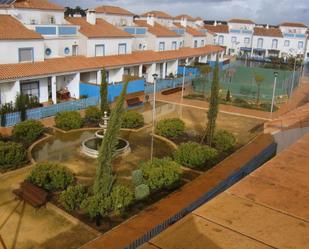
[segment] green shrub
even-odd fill
[[[234,135],[231,133],[227,131],[223,130],[219,130],[215,132],[215,133],[213,142],[214,146],[219,152],[228,153],[232,152],[234,148],[236,143],[236,139]]]
[[[175,150],[174,157],[175,161],[184,166],[186,166],[192,168],[202,168],[206,166],[211,166],[215,164],[218,156],[218,154],[217,150],[209,147],[209,146],[200,144],[195,142],[187,142],[189,143],[184,143],[180,145],[176,151]]]
[[[22,143],[27,146],[31,144],[35,141],[42,135],[44,131],[44,127],[42,123],[40,121],[36,120],[28,120],[17,124],[15,126],[12,133],[13,136],[17,141]]]
[[[79,112],[75,111],[66,111],[57,113],[55,119],[56,127],[66,131],[74,129],[78,129],[82,127],[83,123],[83,120]]]
[[[134,170],[132,173],[132,180],[134,185],[137,186],[143,183],[143,174],[141,170]]]
[[[144,180],[146,185],[148,185],[152,191],[161,189],[166,188],[170,188],[174,186],[180,179],[182,174],[182,170],[180,165],[169,158],[166,158],[162,159],[154,158],[152,162],[150,161],[141,164],[140,166],[141,172],[142,170]]]
[[[111,198],[99,195],[93,195],[95,196],[91,196],[84,200],[81,205],[81,208],[85,210],[88,215],[92,218],[97,217],[95,216],[99,214],[103,217],[107,216],[110,213],[112,204]]]
[[[19,143],[11,142],[6,142],[0,141],[0,170],[4,170],[13,169],[25,163],[27,154],[25,149],[23,145]]]
[[[150,195],[150,191],[149,187],[145,184],[142,184],[135,187],[135,199],[137,200],[141,200],[145,199]]]
[[[71,171],[67,168],[66,167],[56,163],[45,162],[47,163],[38,163],[31,172],[27,179],[34,184],[48,191],[64,190],[65,189],[74,182],[74,177]]]
[[[94,106],[90,107],[88,107],[85,111],[85,122],[87,123],[94,124],[98,124],[100,122],[101,118],[102,117],[101,112],[98,107]]]
[[[162,136],[170,138],[176,138],[184,134],[185,127],[185,123],[180,119],[176,118],[171,118],[173,119],[165,119],[158,122],[156,126],[156,133]]]
[[[137,112],[133,111],[130,111],[123,113],[122,118],[122,128],[128,128],[130,129],[143,127],[144,123],[144,119],[143,115]]]
[[[121,212],[133,202],[134,196],[133,192],[127,187],[123,185],[118,185],[114,187],[113,188],[111,194],[112,208],[114,212]]]
[[[251,104],[246,101],[245,99],[239,98],[235,98],[233,101],[234,104],[240,107],[251,109],[253,108]]]
[[[264,111],[270,112],[271,110],[271,103],[261,103],[260,106],[260,108]],[[273,111],[273,112],[277,111],[279,108],[275,105],[274,104]]]
[[[60,198],[60,202],[66,210],[71,211],[78,210],[83,200],[87,198],[87,192],[84,186],[80,185],[75,185],[77,186],[69,186],[66,190],[61,193]]]

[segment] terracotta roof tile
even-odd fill
[[[100,6],[95,8],[96,12],[99,13],[114,14],[119,15],[123,15],[134,16],[135,14],[127,10],[120,7],[114,6],[109,6],[103,5],[105,6]]]
[[[248,19],[232,19],[227,22],[231,23],[235,23],[248,24],[256,24],[254,22]]]
[[[281,23],[279,26],[293,27],[297,27],[306,28],[308,27],[302,23],[297,23],[287,22],[283,22],[285,23]]]
[[[257,36],[262,36],[279,37],[283,37],[281,30],[277,28],[263,28],[258,27],[254,28],[254,35]]]
[[[195,37],[204,37],[205,35],[197,30],[197,29],[187,26],[186,29],[185,27],[186,32]],[[175,26],[179,28],[185,28],[179,23],[174,23]]]
[[[220,25],[204,25],[204,28],[212,32],[217,33],[229,33],[229,29],[227,25],[223,25],[219,24]]]
[[[147,27],[149,32],[158,37],[181,37],[175,32],[170,30],[166,27],[155,22],[154,26],[147,24],[147,21],[143,20],[135,20],[134,23],[138,26],[143,27]]]
[[[141,16],[147,17],[150,13],[150,15],[154,15],[154,17],[169,19],[173,19],[174,18],[170,15],[164,12],[160,11],[159,11],[153,10],[155,11],[150,11],[143,14]]]
[[[48,10],[59,11],[64,11],[64,7],[61,6],[54,3],[52,3],[46,0],[16,0],[15,2],[9,5],[7,4],[0,4],[0,8],[13,8],[32,9]]]
[[[103,67],[110,68],[122,66],[143,64],[170,60],[210,54],[225,50],[222,47],[209,45],[201,48],[183,48],[179,50],[157,52],[151,51],[135,52],[131,54],[100,57],[86,57],[82,56],[51,59],[41,62],[30,63],[10,64],[4,64],[0,65],[0,80],[11,80],[30,77],[51,75],[57,73],[65,73],[74,72],[82,70],[98,70]]]
[[[9,15],[0,15],[0,40],[28,40],[39,39],[43,39],[43,37],[39,34],[34,31],[28,29],[21,23],[16,19],[13,17]]]
[[[185,18],[189,21],[192,21],[193,23],[194,19],[194,18],[190,16],[185,14],[182,14],[177,16],[173,19],[178,20],[182,20],[180,19]]]
[[[102,19],[98,18],[96,19],[96,23],[97,24],[93,25],[87,22],[85,18],[79,17],[69,17],[68,16],[67,21],[75,25],[79,25],[81,27],[80,28],[79,32],[89,38],[113,38],[128,37],[132,37],[131,35],[124,31],[107,22]]]
[[[195,21],[202,21],[204,20],[200,17],[198,17],[193,20]]]

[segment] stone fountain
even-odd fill
[[[97,158],[99,154],[99,149],[102,143],[102,141],[106,132],[108,124],[109,118],[106,111],[105,113],[104,111],[104,116],[102,117],[102,121],[98,124],[101,129],[96,132],[94,136],[87,139],[82,142],[81,150],[83,154],[84,154],[92,158]],[[128,154],[131,151],[129,142],[126,140],[122,138],[118,138],[118,142],[116,146],[116,150],[115,153],[117,156],[124,155]]]

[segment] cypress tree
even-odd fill
[[[25,121],[27,117],[26,110],[27,112],[27,104],[29,99],[28,96],[21,93],[22,94],[17,95],[16,97],[15,106],[16,110],[20,112],[20,119],[21,121]]]
[[[211,146],[212,144],[216,126],[216,120],[218,115],[219,107],[219,66],[218,57],[216,63],[214,70],[212,83],[211,88],[211,94],[210,98],[208,114],[207,113],[208,120],[207,127],[205,133],[203,137],[202,142],[206,142],[207,145]]]
[[[109,114],[110,110],[108,100],[108,84],[106,78],[106,70],[103,68],[101,72],[101,77],[100,94],[100,99],[101,99],[100,103],[100,107],[102,115],[103,115],[106,110]]]
[[[127,91],[128,81],[126,81],[123,86],[121,94],[117,100],[116,104],[111,113],[107,129],[103,139],[102,144],[99,150],[98,163],[94,185],[94,194],[97,194],[105,196],[109,196],[115,179],[112,168],[112,161],[118,140],[119,132],[121,128],[121,120],[124,110],[123,105],[124,107],[125,96]]]

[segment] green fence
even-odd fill
[[[292,85],[293,79],[293,72],[291,71],[278,70],[262,68],[254,67],[256,68],[251,68],[243,66],[235,66],[220,72],[220,82],[221,94],[225,94],[229,89],[233,97],[239,97],[249,99],[253,99],[257,98],[258,86],[255,81],[255,75],[260,75],[263,79],[260,85],[260,98],[263,100],[269,100],[272,98],[274,79],[274,71],[278,72],[277,84],[275,94],[277,98],[281,98],[283,99],[290,95],[292,86],[294,90],[298,85],[300,77],[300,72],[296,71],[294,75],[294,82]],[[207,76],[209,77],[200,78],[193,80],[193,87],[196,92],[209,94],[210,92],[212,75]]]

